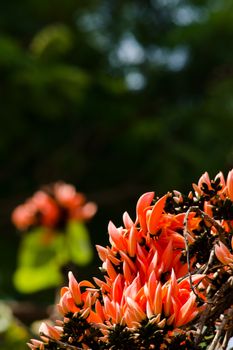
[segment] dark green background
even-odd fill
[[[1,246],[0,265],[0,296],[5,297],[19,297],[12,288],[11,280],[19,238],[10,222],[10,214],[13,208],[23,201],[42,185],[58,180],[62,180],[75,184],[77,189],[87,194],[88,198],[97,202],[99,207],[98,213],[89,226],[93,243],[105,244],[107,240],[107,223],[110,218],[119,226],[123,212],[127,210],[135,217],[134,210],[137,198],[145,191],[155,190],[158,195],[175,188],[182,191],[188,191],[206,169],[213,177],[221,169],[226,173],[233,164],[233,2],[229,0],[183,0],[136,0],[132,1],[98,0],[81,1],[77,0],[13,0],[0,2],[0,157],[1,161],[0,180],[0,235]]]

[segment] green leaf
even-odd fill
[[[41,31],[37,33],[33,40],[31,44],[31,49],[34,54],[40,56],[45,55],[55,57],[68,52],[71,48],[73,44],[73,35],[70,29],[66,26],[62,24],[58,24],[56,25],[51,25],[44,27]]]
[[[41,266],[35,267],[29,267],[23,266],[18,268],[15,273],[13,280],[16,288],[22,293],[31,293],[36,292],[40,290],[48,288],[55,287],[61,284],[63,280],[62,276],[59,270],[59,267],[54,260],[49,263]]]
[[[64,248],[64,234],[59,232],[46,229],[42,228],[38,228],[26,234],[22,239],[19,253],[19,257],[18,261],[20,266],[36,267],[45,264],[54,259],[60,249]],[[62,259],[67,260],[64,255]],[[64,263],[61,260],[60,263]]]
[[[67,226],[67,242],[69,253],[69,257],[71,261],[79,265],[84,265],[88,264],[91,260],[93,256],[93,252],[88,232],[84,225],[82,223],[74,221],[70,221]]]
[[[62,281],[62,275],[60,272],[60,267],[65,264],[68,260],[67,252],[65,248],[64,239],[64,235],[60,233],[39,228],[25,235],[20,245],[18,260],[18,267],[13,278],[15,286],[20,292],[27,293],[35,292],[42,289],[58,286]]]

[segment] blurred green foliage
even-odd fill
[[[8,350],[16,349],[19,350],[25,350],[26,348],[25,342],[26,343],[27,342],[30,335],[26,328],[21,325],[17,320],[15,320],[12,314],[10,307],[5,304],[2,302],[0,302],[0,345],[1,349]]]
[[[25,293],[31,293],[39,291],[43,289],[54,287],[59,287],[64,281],[63,279],[62,268],[70,263],[80,266],[83,266],[90,263],[93,255],[88,233],[85,227],[81,222],[73,221],[69,221],[64,231],[65,232],[57,232],[44,228],[38,228],[26,233],[24,236],[20,245],[17,270],[14,275],[14,283],[18,291]]]
[[[121,214],[127,209],[134,215],[135,201],[144,190],[155,190],[159,195],[174,188],[185,191],[188,184],[194,181],[206,170],[213,174],[232,167],[233,159],[233,102],[232,98],[233,80],[233,0],[133,0],[118,1],[110,0],[68,1],[23,0],[19,3],[13,0],[0,3],[0,72],[1,80],[0,95],[1,117],[0,137],[1,181],[0,192],[2,245],[4,251],[0,259],[1,278],[0,282],[1,294],[10,294],[9,277],[14,269],[14,258],[17,242],[9,222],[12,209],[43,184],[61,179],[73,183],[99,205],[99,213],[90,225],[93,243],[106,240],[107,220],[117,218],[119,224]]]

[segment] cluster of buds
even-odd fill
[[[59,229],[63,227],[69,219],[70,220],[85,221],[91,218],[95,213],[97,208],[95,203],[91,202],[87,202],[85,196],[81,193],[77,192],[74,186],[62,182],[58,182],[44,188],[36,193],[24,203],[15,208],[12,214],[12,221],[17,228],[22,231],[25,231],[34,227],[42,226],[51,229]]]
[[[32,350],[57,349],[122,350],[131,349],[170,349],[201,349],[220,345],[215,338],[215,330],[221,317],[231,309],[233,298],[223,301],[229,291],[224,284],[232,279],[233,267],[233,230],[233,170],[228,175],[226,183],[221,172],[211,181],[207,173],[202,176],[197,185],[193,184],[193,190],[186,196],[176,190],[154,200],[154,192],[146,193],[139,198],[136,208],[136,220],[132,220],[127,212],[123,214],[123,226],[117,228],[111,221],[108,227],[110,245],[106,247],[96,246],[102,264],[103,279],[93,278],[93,283],[88,281],[77,282],[71,271],[69,275],[69,285],[62,288],[58,309],[62,316],[55,326],[43,323],[40,328],[41,340],[32,340],[28,345]],[[219,340],[226,343],[223,327]],[[227,338],[233,334],[228,329]],[[214,300],[216,309],[212,308]],[[233,288],[230,282],[228,288]]]

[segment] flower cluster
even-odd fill
[[[72,220],[85,221],[91,218],[95,213],[97,208],[95,203],[91,202],[87,202],[85,197],[82,193],[76,192],[75,186],[61,182],[57,182],[37,192],[24,203],[15,208],[12,214],[12,221],[19,230],[24,231],[37,226],[43,226],[51,229],[62,228],[68,220]]]
[[[32,350],[57,349],[110,349],[114,350],[139,349],[198,349],[205,348],[214,340],[216,344],[215,333],[218,322],[227,315],[233,303],[232,295],[224,304],[222,301],[230,291],[224,285],[232,279],[233,267],[233,169],[228,175],[226,183],[222,173],[217,174],[214,180],[210,180],[207,172],[202,176],[197,184],[193,184],[193,189],[187,196],[175,191],[155,199],[154,192],[146,193],[139,198],[136,209],[136,219],[133,221],[126,211],[123,216],[123,226],[118,228],[110,221],[108,228],[110,246],[105,247],[97,246],[97,250],[102,263],[103,279],[94,278],[94,283],[87,281],[77,282],[71,271],[69,275],[69,285],[62,288],[58,308],[63,318],[54,326],[44,323],[40,327],[41,340],[32,339],[28,345]],[[233,332],[226,331],[228,339]],[[227,341],[221,333],[221,341]]]

